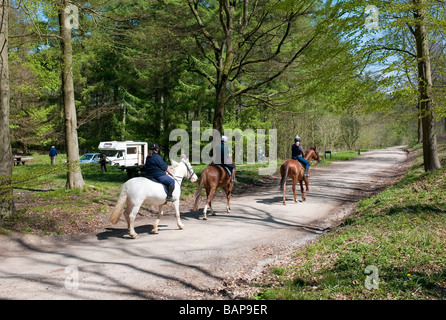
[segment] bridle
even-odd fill
[[[315,159],[312,157],[307,160],[307,161],[311,162],[313,159],[317,161],[318,162],[320,162],[320,157],[317,151],[313,149],[310,148],[310,152],[309,150],[308,154],[312,152],[314,152],[314,154],[315,154],[317,158]]]
[[[189,176],[188,179],[190,181],[195,173],[189,163],[188,163],[184,160],[182,158],[181,163],[182,161],[185,165],[188,171]]]
[[[190,181],[195,173],[190,165],[183,159],[181,161],[186,167],[189,176],[186,178]],[[182,184],[175,178],[184,178],[182,177],[176,177],[175,175],[171,175],[174,180],[180,185]]]

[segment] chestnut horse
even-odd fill
[[[205,167],[201,173],[199,184],[198,188],[195,194],[195,201],[193,211],[197,211],[199,203],[201,196],[201,192],[204,185],[207,197],[205,206],[203,212],[203,220],[207,220],[207,209],[210,208],[211,210],[211,214],[215,216],[211,203],[213,197],[216,191],[219,187],[223,188],[226,194],[227,199],[226,210],[228,214],[230,211],[230,198],[233,185],[231,178],[224,168],[219,165],[210,165]]]
[[[294,201],[297,202],[295,188],[298,180],[299,180],[302,197],[302,201],[306,201],[305,200],[309,190],[309,183],[308,177],[303,176],[305,171],[299,161],[292,159],[286,159],[282,164],[280,168],[281,177],[280,188],[283,192],[283,205],[285,205],[285,193],[286,181],[287,177],[291,178],[294,181],[292,186],[294,197]],[[305,159],[309,162],[314,159],[319,162],[321,159],[315,147],[311,147],[311,148],[305,151]],[[303,181],[305,181],[306,191],[304,195],[303,188]]]

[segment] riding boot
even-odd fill
[[[234,183],[238,181],[235,179],[235,173],[236,169],[234,169],[236,168],[232,169],[232,173],[231,182]]]
[[[309,172],[308,174],[309,169],[309,165],[308,164],[305,168],[305,172],[304,175],[305,177],[309,177]]]
[[[172,194],[174,190],[175,186],[176,185],[169,185],[168,187],[167,185],[168,193],[166,198],[166,202],[173,202],[177,200],[174,198],[173,198]]]

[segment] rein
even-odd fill
[[[181,161],[185,166],[187,170],[189,175],[188,180],[190,181],[192,178],[194,173],[193,169],[188,167],[188,166],[185,162]],[[180,186],[181,186],[181,182],[176,179],[176,178],[180,178],[182,181],[183,177],[179,176],[177,176],[169,174],[179,185]]]
[[[305,159],[306,160],[310,162],[313,160],[314,160],[312,155],[311,154],[313,153],[317,155],[318,157],[318,155],[315,150],[310,148],[309,151],[308,151],[306,156]]]

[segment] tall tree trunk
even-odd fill
[[[233,44],[234,40],[233,35],[234,28],[233,24],[234,14],[235,7],[234,9],[235,2],[224,0],[220,2],[220,11],[226,11],[226,18],[224,23],[223,20],[223,15],[221,22],[223,28],[225,32],[225,37],[224,41],[221,45],[222,49],[214,52],[218,62],[217,67],[216,92],[216,97],[213,122],[213,128],[217,130],[223,136],[223,124],[225,107],[227,102],[227,86],[229,82],[229,78],[237,51]]]
[[[219,135],[223,135],[223,125],[224,113],[226,101],[226,83],[223,85],[219,84],[216,91],[216,98],[214,110],[213,127],[215,129],[221,134]]]
[[[445,135],[446,133],[446,117],[442,117],[440,122],[440,126],[441,130],[440,131],[440,135]]]
[[[68,189],[83,188],[84,184],[79,161],[79,152],[77,128],[77,119],[74,95],[73,75],[72,66],[71,28],[67,27],[71,24],[68,20],[68,15],[65,11],[67,4],[67,0],[62,0],[61,3],[62,6],[59,10],[59,18],[62,54],[62,86],[64,110],[65,122],[65,135],[67,154],[67,179],[66,188]]]
[[[124,102],[122,105],[122,117],[121,124],[122,122],[121,135],[121,140],[124,141],[125,141],[126,135],[126,105]]]
[[[9,0],[2,0],[0,11],[0,44],[1,48],[0,59],[0,218],[6,217],[15,214],[15,208],[13,198],[13,190],[11,182],[11,178],[13,166],[13,160],[10,141],[9,120],[9,115],[10,111],[9,104],[9,77],[8,54],[8,29],[9,7]]]
[[[423,139],[422,138],[423,134],[422,130],[422,126],[421,113],[420,104],[418,101],[417,108],[418,117],[417,120],[417,143],[421,143]]]
[[[435,117],[433,112],[432,83],[431,67],[429,47],[429,42],[426,27],[426,4],[425,0],[413,0],[415,5],[414,11],[415,25],[415,32],[418,66],[418,77],[420,101],[420,106],[422,123],[423,141],[423,154],[425,171],[435,170],[441,167],[437,151],[436,126]]]

